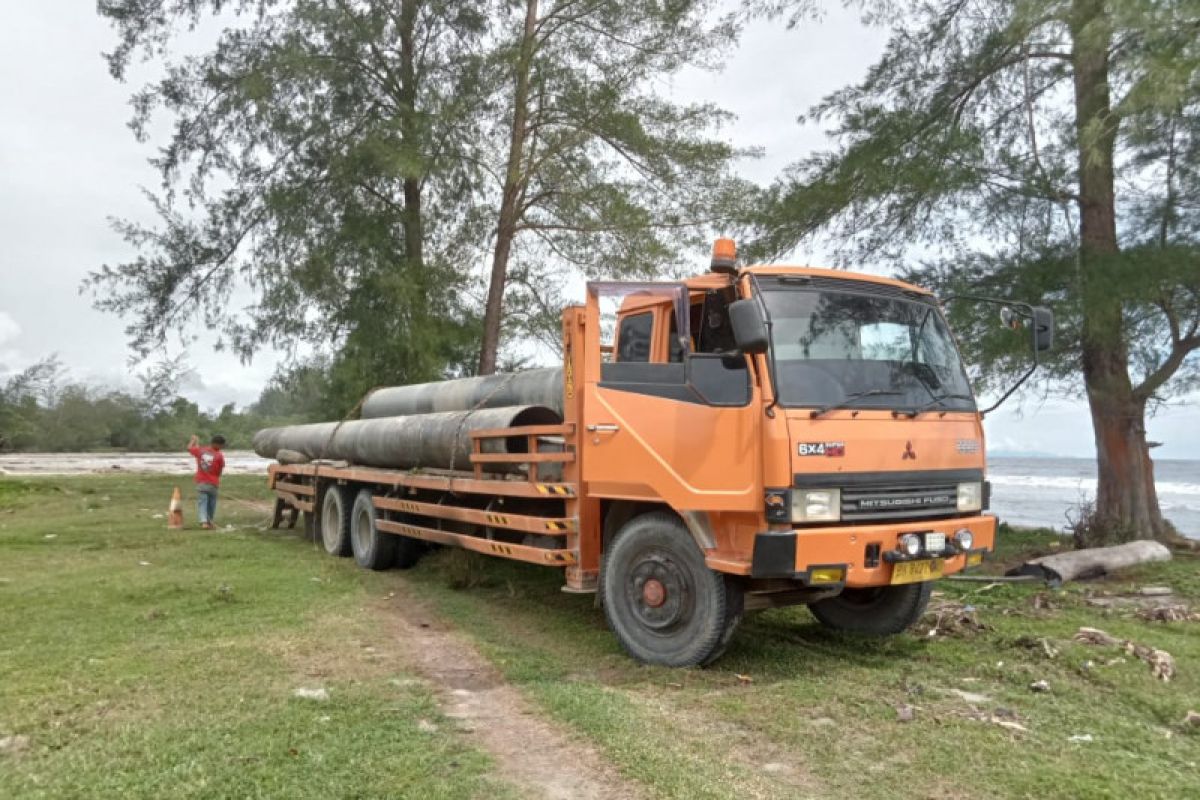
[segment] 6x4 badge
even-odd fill
[[[844,442],[817,442],[813,443],[798,443],[798,456],[804,456],[844,457],[845,453],[845,447]]]

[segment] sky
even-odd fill
[[[100,53],[111,48],[115,36],[95,12],[95,0],[43,0],[0,3],[0,377],[55,352],[75,379],[135,389],[122,319],[93,309],[91,297],[79,289],[89,270],[128,259],[133,252],[110,227],[110,217],[149,221],[154,217],[141,187],[156,187],[157,174],[145,163],[154,146],[137,142],[128,127],[130,86],[112,80]],[[834,6],[822,20],[791,31],[767,21],[749,26],[719,74],[692,72],[671,79],[663,89],[679,99],[713,102],[738,116],[724,132],[736,146],[762,148],[763,156],[740,165],[745,177],[766,184],[790,163],[830,144],[819,127],[798,125],[797,116],[831,90],[860,78],[884,46],[883,33],[862,27],[856,15]],[[1086,406],[1081,399],[1007,405],[985,421],[990,448],[1090,457],[1095,453]],[[187,348],[187,361],[196,370],[183,392],[206,409],[253,402],[280,360],[279,354],[263,353],[246,366],[227,353],[213,351],[213,338],[193,329],[201,337]],[[1156,456],[1187,459],[1200,451],[1195,403],[1167,408],[1148,422],[1150,438],[1165,443]],[[799,261],[809,261],[813,254],[798,253]]]

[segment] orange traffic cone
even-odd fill
[[[181,501],[181,493],[179,488],[175,486],[169,506],[168,517],[168,529],[174,529],[178,530],[183,528],[183,515]]]

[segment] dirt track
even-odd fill
[[[464,732],[492,756],[501,775],[521,788],[523,796],[548,800],[636,800],[644,795],[638,787],[626,780],[593,747],[567,735],[558,726],[539,716],[513,686],[509,685],[470,643],[423,608],[417,598],[405,590],[380,610],[393,625],[396,640],[404,643],[405,655],[411,666],[428,680],[441,699],[445,714],[459,722]]]

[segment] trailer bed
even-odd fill
[[[302,512],[310,534],[318,528],[321,500],[330,489],[369,491],[377,511],[376,526],[383,532],[532,563],[568,568],[578,563],[579,516],[575,507],[580,491],[575,480],[541,480],[538,473],[551,466],[574,478],[573,423],[474,431],[470,470],[420,469],[390,469],[333,462],[271,465],[268,470],[269,488],[277,495],[273,527],[280,527],[286,519],[292,528]],[[483,443],[489,438],[528,437],[528,453],[483,453]],[[519,465],[525,474],[487,473],[484,466],[500,462]],[[540,447],[547,437],[560,437],[561,450],[547,452]]]

